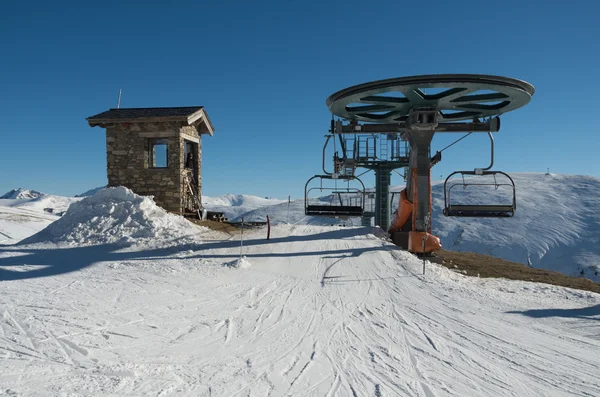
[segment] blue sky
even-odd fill
[[[331,117],[324,101],[330,94],[349,86],[379,79],[433,73],[471,73],[494,74],[527,80],[537,88],[530,105],[503,116],[502,129],[496,136],[496,168],[511,172],[532,171],[600,176],[600,140],[597,126],[600,50],[599,4],[595,1],[436,1],[418,2],[396,1],[220,1],[53,1],[1,2],[0,7],[0,135],[0,194],[18,186],[54,194],[73,195],[106,183],[105,130],[88,127],[85,118],[115,106],[119,88],[123,90],[121,107],[143,107],[204,105],[215,127],[215,136],[203,139],[203,172],[204,194],[245,193],[259,196],[302,197],[305,180],[320,171],[322,143]],[[484,135],[468,138],[445,152],[443,161],[432,170],[436,179],[457,169],[469,169],[488,164],[488,144]],[[435,151],[460,136],[437,135],[432,145]],[[365,184],[373,186],[374,176],[365,177]],[[399,177],[393,177],[393,184],[403,183]]]

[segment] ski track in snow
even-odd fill
[[[264,230],[245,232],[244,254],[253,267],[236,269],[222,266],[239,257],[239,240],[215,240],[162,255],[131,246],[129,259],[113,262],[105,260],[77,271],[44,277],[0,282],[0,389],[30,396],[64,395],[315,396],[588,396],[600,395],[600,334],[599,330],[600,311],[589,310],[590,315],[568,315],[600,305],[600,295],[524,282],[469,278],[429,263],[426,275],[420,275],[422,262],[371,234],[371,228],[346,228],[294,225],[279,225],[272,228],[272,240],[266,242]],[[552,315],[534,317],[523,314],[534,310],[549,310]],[[22,247],[5,247],[5,253],[18,253]],[[17,265],[20,256],[11,256]]]

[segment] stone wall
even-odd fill
[[[133,123],[129,124],[115,124],[106,128],[107,169],[108,181],[109,186],[126,186],[136,193],[142,195],[152,195],[157,204],[169,211],[178,212],[182,211],[182,179],[181,175],[183,167],[182,142],[179,132],[179,127],[168,123]],[[154,138],[167,140],[168,167],[164,168],[152,168],[150,162],[150,143]]]

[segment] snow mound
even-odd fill
[[[45,195],[44,193],[33,190],[25,190],[21,188],[17,188],[19,189],[14,189],[4,194],[0,199],[31,199],[38,198]]]
[[[153,243],[158,245],[194,235],[199,233],[200,229],[180,216],[170,214],[155,204],[151,198],[137,195],[125,187],[115,187],[101,190],[94,195],[72,203],[65,215],[38,233],[24,240],[19,244],[46,243],[87,245],[110,244],[130,244],[147,239],[152,239]]]
[[[106,188],[106,186],[102,186],[100,187],[94,188],[87,191],[83,193],[77,195],[74,197],[86,197],[95,195],[97,192],[101,190]]]
[[[246,256],[243,256],[234,261],[225,263],[225,266],[232,268],[243,268],[241,269],[249,268],[251,267],[251,263],[247,260]]]

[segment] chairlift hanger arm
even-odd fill
[[[322,164],[322,168],[324,173],[327,175],[333,175],[333,173],[328,172],[325,167],[326,152],[326,148],[328,144],[329,141],[333,135],[325,135],[326,139],[325,143],[323,147]]]

